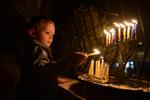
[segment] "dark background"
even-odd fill
[[[145,69],[149,76],[150,68],[149,67],[150,57],[150,52],[149,48],[150,38],[149,40],[150,34],[150,30],[149,28],[150,24],[149,20],[150,16],[149,11],[149,5],[148,0],[1,0],[0,7],[0,69],[0,89],[2,93],[2,98],[10,98],[14,95],[15,87],[17,84],[19,77],[20,74],[18,68],[17,70],[16,62],[15,58],[16,60],[17,45],[20,40],[22,40],[25,33],[25,30],[27,26],[28,21],[35,15],[40,13],[44,15],[53,19],[56,24],[56,42],[54,42],[54,45],[60,42],[58,38],[57,40],[57,36],[62,33],[57,32],[61,26],[63,26],[66,21],[70,18],[72,14],[74,9],[78,8],[81,4],[93,4],[97,6],[102,12],[110,14],[124,18],[133,17],[137,17],[139,20],[139,24],[142,30],[141,31],[145,39],[144,40],[144,45],[142,49],[144,53],[143,58],[143,62],[144,60],[143,66],[145,66]],[[64,38],[66,37],[61,37]]]
[[[31,17],[39,13],[49,17],[55,21],[56,25],[56,31],[58,30],[60,26],[64,24],[71,15],[72,14],[74,9],[78,8],[79,5],[84,4],[93,4],[97,6],[102,12],[105,12],[109,14],[114,14],[114,16],[118,15],[120,17],[124,18],[133,17],[137,17],[139,20],[139,26],[143,28],[141,32],[144,36],[145,34],[145,42],[147,46],[145,48],[146,56],[150,55],[149,52],[149,46],[148,44],[150,43],[148,37],[149,39],[149,15],[150,17],[148,10],[149,8],[148,1],[144,0],[95,0],[2,0],[1,4],[0,5],[0,21],[1,19],[0,28],[0,32],[1,36],[0,39],[2,44],[1,45],[9,43],[9,46],[14,46],[10,44],[16,43],[17,39],[15,38],[20,38],[22,35],[26,26],[25,24],[29,21]],[[146,57],[147,60],[150,57]],[[57,33],[60,34],[62,33]]]

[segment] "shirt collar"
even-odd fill
[[[35,39],[33,41],[37,44],[47,49],[50,48],[46,46],[46,45],[39,41]]]

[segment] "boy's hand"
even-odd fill
[[[87,57],[85,53],[79,52],[73,52],[73,53],[65,57],[62,61],[65,65],[69,65],[70,67],[74,67],[79,66],[83,63],[85,62]]]
[[[72,64],[76,66],[78,66],[84,63],[85,62],[87,57],[85,53],[79,52],[74,52],[71,56],[70,60],[71,58],[72,60]]]

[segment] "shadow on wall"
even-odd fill
[[[14,100],[15,92],[16,92],[16,88],[18,84],[20,75],[20,71],[18,65],[17,67],[16,56],[16,50],[18,49],[17,46],[22,39],[22,36],[23,38],[25,32],[26,26],[27,21],[25,20],[23,16],[22,16],[12,7],[10,3],[6,0],[4,3],[0,4],[0,14],[1,12],[0,19],[0,100]]]
[[[16,63],[16,57],[15,53],[11,52],[11,49],[10,51],[8,50],[4,50],[6,49],[0,51],[0,100],[13,100],[15,95],[16,87],[17,86],[19,81],[20,71]],[[8,51],[10,52],[7,52]]]

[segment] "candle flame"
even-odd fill
[[[125,25],[121,23],[120,26],[124,28],[125,26]]]
[[[112,33],[116,32],[115,31],[114,28],[111,28],[109,31]]]
[[[137,20],[133,19],[132,18],[132,22],[136,24],[137,24]]]
[[[93,51],[95,52],[88,54],[86,55],[88,56],[92,56],[97,55],[101,53],[99,50],[95,49]]]
[[[93,50],[95,54],[100,54],[100,51],[96,49]]]
[[[105,35],[109,35],[110,33],[106,30],[104,28],[104,31]]]
[[[119,27],[121,26],[117,23],[115,23],[113,24],[117,27]]]
[[[134,27],[134,24],[133,23],[129,23],[130,26]]]
[[[125,25],[128,26],[129,26],[129,23],[126,21],[124,21]]]

